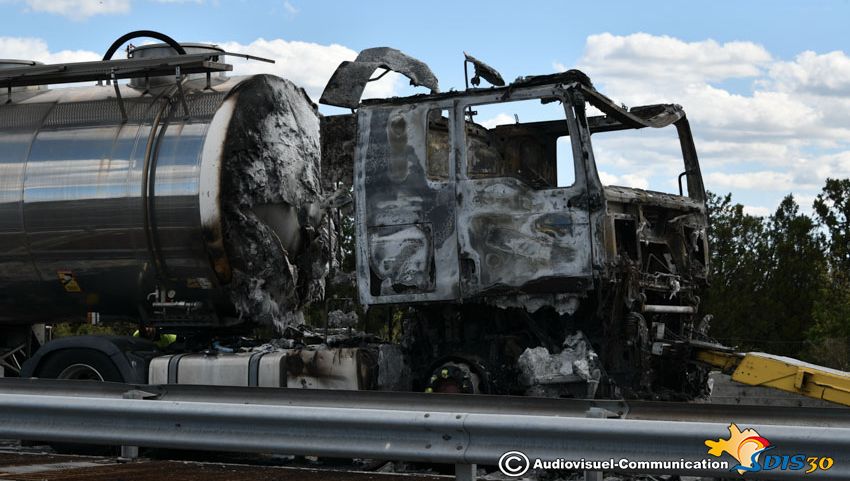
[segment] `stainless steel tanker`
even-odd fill
[[[264,384],[262,370],[279,386],[319,386],[302,375],[346,379],[345,388],[393,387],[398,390],[562,396],[650,397],[665,391],[696,397],[705,393],[705,368],[690,361],[690,340],[704,341],[709,318],[699,318],[699,295],[708,274],[705,192],[688,120],[680,106],[672,104],[624,107],[598,92],[582,71],[521,77],[508,86],[493,68],[467,55],[475,69],[474,86],[483,79],[495,86],[439,93],[437,79],[426,65],[391,48],[368,49],[338,67],[320,98],[324,104],[353,109],[353,114],[322,118],[301,88],[274,76],[226,78],[225,52],[211,46],[168,44],[130,49],[131,60],[111,60],[111,55],[130,38],[117,39],[101,62],[44,66],[25,64],[0,71],[0,89],[7,88],[8,101],[0,109],[0,312],[8,321],[0,332],[0,364],[4,343],[15,350],[25,341],[8,342],[13,322],[53,321],[90,314],[141,319],[147,338],[70,336],[45,343],[15,374],[25,376],[156,382]],[[680,189],[669,193],[602,185],[590,138],[612,131],[675,129],[684,170],[668,170]],[[324,300],[326,330],[290,329],[273,341],[244,329],[207,329],[246,320],[288,326],[310,300],[322,298],[332,238],[348,239],[355,259],[332,277],[336,295]],[[431,94],[360,101],[366,84],[385,75],[378,70],[395,70]],[[496,106],[510,113],[520,100],[546,117],[489,127],[475,121],[478,106]],[[385,313],[387,343],[352,328],[382,322]],[[43,90],[40,86],[99,80],[100,85]],[[349,189],[356,201],[350,219],[340,208]],[[366,315],[330,310],[330,301],[353,311],[374,306]],[[339,186],[341,195],[321,196]]]
[[[0,322],[8,324],[52,321],[96,315],[151,319],[162,325],[223,325],[246,319],[279,324],[322,289],[322,242],[316,242],[320,155],[318,111],[303,90],[286,80],[268,75],[229,78],[222,72],[182,74],[178,62],[173,75],[138,76],[125,83],[101,82],[63,88],[27,86],[4,87],[0,101]],[[151,73],[174,64],[175,47],[162,44],[127,49],[133,59],[164,59]],[[191,44],[180,47],[188,57],[208,55],[207,64],[221,64],[225,52],[213,46]],[[5,72],[44,69],[35,62],[0,61]],[[121,71],[121,61],[110,61],[113,71]]]

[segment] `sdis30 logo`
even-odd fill
[[[726,453],[739,463],[730,470],[736,471],[740,474],[773,470],[804,471],[804,475],[819,471],[828,471],[834,464],[834,459],[830,457],[818,456],[809,456],[805,454],[785,455],[772,455],[767,453],[776,447],[753,429],[740,430],[735,423],[729,425],[729,439],[706,440],[705,445],[709,447],[708,454],[719,457]]]

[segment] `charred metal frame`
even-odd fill
[[[552,75],[524,77],[505,87],[360,101],[363,81],[369,76],[344,63],[329,83],[321,99],[346,99],[345,107],[358,108],[352,115],[323,119],[323,161],[334,181],[348,181],[346,170],[353,173],[358,291],[361,304],[411,305],[410,325],[416,365],[426,366],[413,376],[428,378],[442,366],[457,365],[475,372],[498,392],[515,393],[518,354],[539,345],[554,353],[569,331],[582,330],[600,357],[604,396],[654,396],[665,389],[688,396],[703,394],[705,373],[687,363],[688,341],[704,334],[706,322],[698,323],[699,289],[706,284],[708,268],[705,193],[691,131],[682,107],[669,104],[623,108],[597,91],[584,73],[574,70]],[[601,184],[593,152],[592,136],[606,131],[676,127],[685,170],[671,173],[671,178],[686,178],[687,196]],[[487,129],[473,121],[472,107],[535,99],[564,105],[564,120],[509,124]],[[569,136],[576,181],[571,186],[557,187],[557,138]],[[604,115],[587,116],[588,105]],[[572,392],[554,386],[555,395]]]
[[[178,67],[184,74],[232,71],[232,65],[215,61],[215,56],[208,54],[188,54],[162,58],[97,61],[61,64],[27,66],[0,71],[0,85],[12,87],[97,81],[120,79],[151,77],[172,75]]]
[[[572,71],[549,76],[529,77],[504,88],[482,89],[362,103],[358,112],[358,147],[354,162],[354,189],[357,206],[358,268],[360,297],[363,304],[372,304],[470,300],[476,298],[495,303],[557,304],[554,293],[574,293],[582,297],[595,287],[594,278],[616,278],[614,271],[623,269],[616,239],[618,221],[631,220],[635,229],[633,236],[636,244],[658,241],[664,234],[642,235],[647,223],[640,205],[677,211],[676,224],[690,228],[704,245],[705,195],[689,125],[682,109],[676,105],[642,106],[627,111],[596,91],[582,72]],[[473,105],[519,101],[533,99],[557,99],[565,105],[565,121],[528,123],[529,129],[561,129],[570,139],[576,171],[576,184],[566,187],[549,186],[542,191],[521,185],[521,180],[495,176],[489,180],[470,177],[465,111]],[[551,254],[538,266],[515,264],[513,269],[527,268],[514,279],[499,278],[489,285],[481,285],[466,276],[464,262],[476,255],[470,235],[474,235],[471,224],[480,213],[499,210],[493,202],[473,203],[479,188],[505,189],[507,184],[515,184],[515,193],[532,196],[544,191],[552,197],[543,212],[562,216],[528,235],[537,235],[558,226],[569,231],[556,241],[570,243],[575,255],[559,269]],[[591,144],[592,134],[617,130],[666,127],[672,124],[678,129],[688,186],[688,197],[620,187],[604,187],[598,176]],[[387,264],[394,256],[375,260],[376,241],[396,243],[401,231],[418,238],[411,247],[394,246],[420,258],[403,276],[410,278],[414,268],[434,271],[429,279],[418,278],[397,289],[375,289],[375,263]],[[449,111],[449,156],[446,179],[428,178],[427,117],[434,111]],[[380,186],[374,182],[393,168],[401,170],[395,184],[384,179]],[[606,115],[587,118],[585,114],[585,101]],[[673,288],[665,278],[664,290],[687,289],[687,281],[677,280]],[[427,216],[439,209],[452,211],[438,219]],[[445,236],[433,240],[437,228],[449,229]],[[473,269],[479,276],[485,268],[479,258]],[[642,287],[660,288],[655,276]],[[434,251],[429,256],[416,253],[417,246]],[[430,189],[435,197],[429,200],[417,196]],[[406,190],[405,182],[418,182],[420,186]],[[533,216],[536,212],[518,210],[516,215]],[[433,224],[437,220],[450,224],[446,226]],[[422,224],[419,232],[410,226]],[[708,259],[701,259],[703,270]]]

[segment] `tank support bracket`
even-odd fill
[[[20,357],[26,356],[26,344],[22,344],[22,345],[0,352],[0,370],[8,369],[12,373],[16,375],[20,375],[22,364]],[[1,374],[0,377],[4,377]]]
[[[182,78],[180,66],[177,66],[175,75],[176,77],[176,83],[180,100],[184,114],[184,119],[189,119],[190,116],[184,90],[182,84]]]
[[[128,123],[128,118],[125,106],[121,95],[119,86],[115,75],[115,71],[116,70],[112,69],[110,79],[115,91],[117,102],[121,113],[122,119],[122,123]]]

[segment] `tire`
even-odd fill
[[[115,382],[124,382],[124,378],[113,362],[105,355],[97,351],[89,349],[64,349],[51,354],[43,361],[37,372],[38,378],[57,379],[70,379]],[[57,453],[65,454],[106,455],[110,456],[118,453],[120,448],[112,446],[92,445],[69,443],[54,443],[48,443]]]
[[[117,367],[105,354],[89,349],[66,349],[51,354],[42,363],[37,372],[38,377],[52,379],[70,379],[115,382],[126,382]]]

